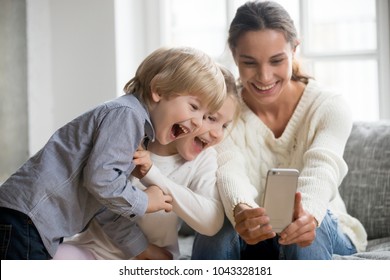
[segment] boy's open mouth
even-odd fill
[[[182,125],[178,124],[174,124],[172,128],[172,133],[175,138],[179,137],[181,135],[189,133],[189,129]]]

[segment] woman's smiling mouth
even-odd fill
[[[261,91],[267,91],[273,88],[278,83],[274,83],[267,86],[261,86],[257,85],[254,83],[252,83],[253,86],[256,90]]]

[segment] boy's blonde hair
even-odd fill
[[[151,53],[139,66],[134,77],[125,85],[124,90],[126,94],[133,94],[150,108],[151,102],[152,90],[165,98],[169,98],[179,95],[195,95],[199,96],[201,103],[207,106],[211,112],[216,112],[222,105],[226,96],[226,89],[224,77],[218,67],[209,56],[202,52],[193,48],[185,47],[180,47],[176,48],[160,48]]]

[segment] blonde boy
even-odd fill
[[[198,130],[201,126],[205,115],[218,110],[222,105],[226,95],[226,89],[222,73],[208,55],[191,48],[163,48],[155,51],[144,60],[137,70],[135,77],[126,84],[125,89],[126,94],[114,100],[105,103],[83,114],[56,131],[44,147],[9,178],[0,188],[0,226],[7,230],[0,231],[0,253],[3,259],[51,259],[64,237],[72,236],[86,229],[93,218],[107,211],[128,219],[131,229],[123,235],[123,223],[118,223],[114,220],[107,220],[105,233],[120,245],[127,259],[134,257],[148,249],[148,241],[136,225],[136,221],[146,213],[162,210],[168,211],[172,210],[171,197],[162,193],[157,187],[151,186],[144,192],[133,186],[128,179],[135,166],[133,162],[133,156],[140,143],[147,139],[152,142],[155,140],[164,145]]]
[[[135,153],[135,163],[139,166],[142,183],[134,179],[136,185],[141,189],[145,189],[150,185],[158,185],[166,193],[173,197],[172,205],[174,211],[167,213],[163,211],[147,214],[136,222],[147,237],[149,242],[155,246],[166,250],[164,255],[162,250],[154,250],[155,254],[149,255],[148,259],[170,258],[179,259],[178,232],[182,219],[195,230],[203,234],[212,235],[218,232],[222,225],[224,217],[224,213],[215,184],[217,164],[215,151],[212,147],[220,142],[231,123],[237,119],[239,113],[238,98],[233,75],[226,69],[220,66],[226,80],[228,97],[221,108],[214,114],[207,116],[201,128],[195,136],[188,136],[177,140],[167,145],[162,145],[156,141],[148,145],[148,151],[143,150]],[[126,259],[125,255],[121,250],[121,245],[114,242],[105,234],[101,221],[108,217],[98,217],[92,223],[90,229],[62,245],[55,259]],[[124,223],[130,224],[125,218],[117,217]]]

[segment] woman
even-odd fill
[[[341,96],[324,90],[311,78],[301,72],[295,59],[296,49],[299,43],[293,22],[287,12],[276,2],[248,2],[239,7],[230,27],[228,43],[239,72],[242,87],[241,96],[244,103],[240,120],[231,134],[218,148],[219,152],[218,186],[227,217],[233,225],[235,232],[228,222],[216,236],[210,238],[197,234],[193,249],[193,259],[331,259],[333,254],[348,255],[366,249],[366,232],[359,221],[347,214],[344,204],[337,190],[348,169],[343,157],[344,148],[352,126],[352,121],[346,104]],[[277,235],[272,229],[265,209],[261,207],[267,171],[275,167],[284,168],[295,168],[299,170],[298,189],[295,199],[293,222]]]

